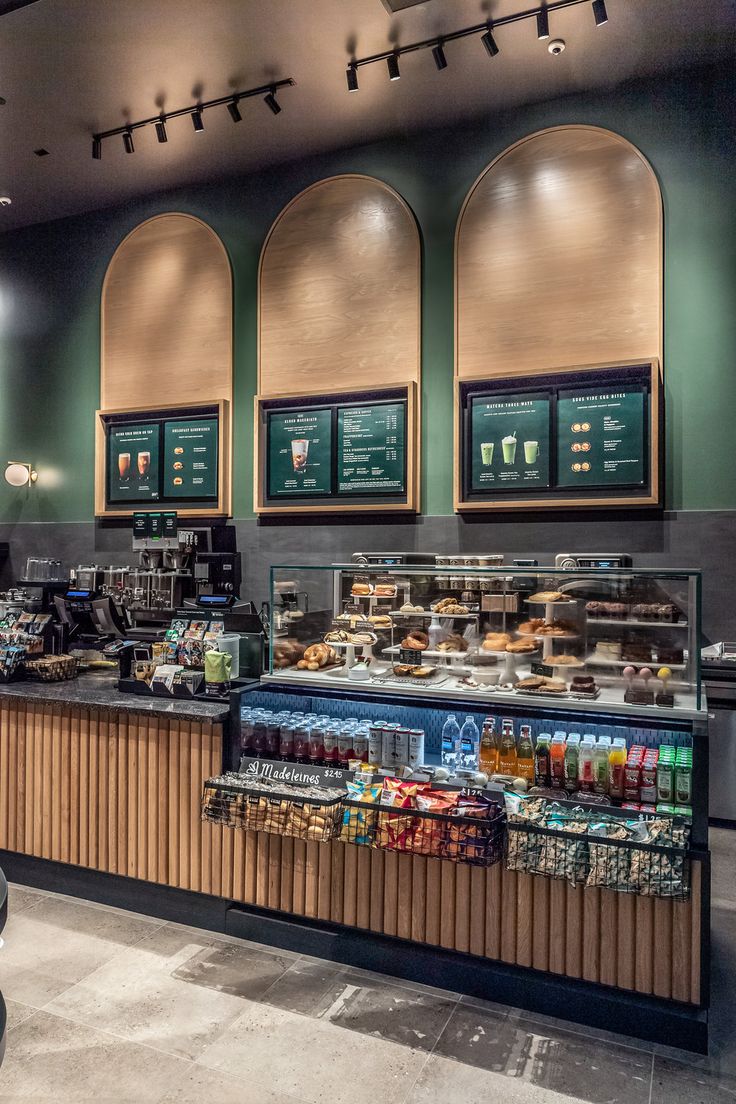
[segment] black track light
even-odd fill
[[[131,154],[135,152],[135,150],[132,132],[130,129],[123,133],[123,142],[125,151],[127,154]]]
[[[351,64],[347,69],[346,75],[348,91],[353,92],[358,90],[358,78],[357,67]]]
[[[399,60],[399,53],[392,53],[387,59],[387,64],[389,79],[393,81],[400,79]]]
[[[195,109],[191,115],[192,123],[194,131],[198,133],[204,131],[204,124],[201,109]]]
[[[159,119],[155,124],[155,128],[158,142],[162,144],[168,141],[165,120],[165,116],[161,115]]]
[[[438,70],[446,69],[448,64],[444,51],[442,43],[439,42],[433,47],[432,52],[435,63]]]
[[[240,122],[242,118],[238,105],[238,99],[236,98],[227,104],[227,109],[234,123]]]
[[[549,38],[549,22],[547,8],[542,8],[537,14],[537,31],[538,39],[543,40]]]
[[[593,0],[592,8],[595,21],[597,27],[605,25],[608,21],[608,17],[605,2],[605,0]]]
[[[272,112],[276,115],[280,113],[282,109],[275,96],[275,90],[272,89],[264,98],[264,101]]]
[[[101,160],[102,156],[102,144],[101,139],[97,137],[93,137],[92,150],[92,155],[93,159],[97,160]]]
[[[490,57],[495,57],[499,52],[499,48],[490,28],[481,36],[481,41]]]

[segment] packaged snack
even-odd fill
[[[209,651],[204,653],[204,663],[206,690],[206,694],[210,696],[226,696],[230,691],[230,678],[232,663],[232,656],[226,652]]]
[[[209,624],[207,621],[200,621],[194,620],[189,623],[189,626],[184,635],[189,639],[203,639]]]
[[[361,808],[355,805],[351,806],[349,802],[378,805],[383,789],[381,782],[374,784],[368,779],[357,777],[354,781],[347,781],[347,804],[344,812],[341,838],[346,842],[365,845],[370,845],[373,841],[373,835],[376,825],[376,811],[369,809]]]

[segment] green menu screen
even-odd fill
[[[470,457],[471,491],[539,488],[548,488],[550,484],[550,394],[532,394],[502,395],[473,397],[470,410]]]
[[[406,489],[406,404],[398,402],[338,407],[337,422],[337,494],[403,494]]]
[[[150,501],[159,499],[159,446],[160,428],[158,423],[111,425],[108,432],[108,499],[110,503]]]
[[[175,498],[190,499],[216,499],[218,491],[218,418],[207,418],[173,419],[164,421],[163,497],[167,499]]]
[[[331,455],[332,449],[332,411],[327,408],[268,412],[267,434],[268,496],[281,496],[323,495],[331,493],[332,481]]]
[[[560,390],[558,399],[557,412],[558,457],[557,474],[558,485],[568,487],[642,485],[645,479],[645,430],[646,407],[644,389],[629,386],[613,390]]]

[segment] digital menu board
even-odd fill
[[[160,496],[159,463],[159,445],[160,435],[159,422],[142,424],[123,424],[111,426],[108,434],[107,455],[108,501],[116,503],[126,502],[156,501]]]
[[[469,458],[470,486],[471,491],[499,491],[532,488],[549,488],[550,481],[550,394],[522,394],[472,396],[470,407],[470,454]]]
[[[630,385],[607,389],[591,389],[559,390],[557,402],[557,482],[560,487],[579,487],[634,486],[643,484],[646,472],[645,455],[645,428],[646,406],[644,388]]]
[[[404,403],[380,403],[337,407],[337,494],[404,494],[406,487],[406,407]]]
[[[272,497],[284,496],[329,495],[332,489],[332,410],[328,408],[280,411],[268,411],[267,423],[268,494]]]
[[[216,417],[192,418],[168,419],[164,421],[163,479],[162,496],[166,499],[216,499],[218,490],[218,421]]]

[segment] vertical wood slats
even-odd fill
[[[499,864],[487,870],[419,856],[380,851],[336,841],[326,844],[241,831],[201,822],[199,809],[202,781],[221,770],[222,726],[158,716],[3,700],[0,704],[0,847],[325,920],[679,1001],[700,1002],[701,864],[693,862],[691,901],[677,902],[636,896],[508,871]]]

